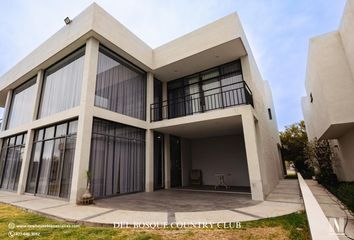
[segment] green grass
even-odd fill
[[[285,179],[297,179],[298,178],[296,173],[294,174],[287,174],[285,177]]]
[[[8,235],[9,231],[18,232],[35,232],[40,233],[40,237],[16,237],[11,239],[57,239],[63,240],[68,239],[87,240],[114,239],[143,240],[178,239],[253,239],[294,239],[298,240],[305,239],[310,239],[309,231],[305,212],[295,213],[279,217],[264,219],[255,221],[241,222],[241,228],[227,229],[218,229],[217,227],[210,229],[174,228],[158,229],[121,229],[110,227],[97,227],[81,226],[70,228],[54,228],[50,229],[46,228],[21,229],[17,228],[13,229],[9,229],[9,223],[13,223],[17,225],[24,224],[30,225],[41,224],[71,224],[66,222],[52,219],[5,204],[0,204],[0,239],[9,239]]]
[[[293,213],[291,214],[278,217],[263,219],[255,221],[246,222],[242,224],[242,227],[248,228],[257,227],[269,227],[282,226],[288,233],[289,238],[292,239],[310,239],[310,233],[307,220],[306,213],[304,212],[300,212],[298,213]]]
[[[330,192],[338,198],[341,202],[347,206],[347,208],[354,212],[354,182],[339,182],[337,186],[333,187],[329,186],[325,186]]]

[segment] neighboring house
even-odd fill
[[[237,15],[232,14],[159,47],[153,50],[95,3],[85,10],[0,78],[0,106],[5,106],[4,122],[0,136],[2,143],[0,172],[2,189],[51,197],[67,198],[72,202],[79,201],[86,187],[86,170],[91,172],[91,191],[96,198],[114,196],[120,194],[170,188],[214,189],[222,178],[229,187],[226,191],[251,191],[252,199],[261,200],[275,187],[282,175],[278,132],[270,88],[262,78],[259,72]]]
[[[354,181],[354,75],[354,0],[348,0],[345,9],[343,17],[338,31],[331,32],[311,39],[309,48],[306,83],[305,81],[307,96],[302,98],[302,105],[305,123],[310,141],[315,138],[320,139],[329,139],[337,157],[337,162],[335,165],[335,171],[341,181]]]

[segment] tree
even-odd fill
[[[316,137],[313,141],[309,142],[305,152],[306,158],[307,158],[306,163],[314,169],[314,172],[319,183],[326,186],[337,186],[337,177],[333,170],[333,166],[335,163],[335,158],[328,140],[317,140]]]
[[[289,161],[293,162],[298,172],[300,172],[304,178],[311,178],[313,175],[313,171],[312,167],[307,164],[306,159],[307,159],[305,153],[308,141],[307,133],[306,132],[304,120],[300,122],[287,126],[283,132],[280,132],[280,138],[282,146],[282,154],[283,160]]]

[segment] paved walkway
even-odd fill
[[[320,206],[322,210],[326,216],[330,221],[334,221],[336,219],[339,229],[338,233],[343,233],[345,221],[348,216],[348,224],[346,228],[346,232],[348,236],[354,238],[354,218],[349,212],[344,210],[342,205],[335,196],[330,193],[321,185],[316,182],[318,181],[310,180],[306,180],[306,183],[310,189]],[[339,239],[350,239],[342,235],[338,235]]]
[[[279,216],[302,210],[303,206],[300,196],[299,188],[297,180],[282,180],[266,200],[262,202],[251,200],[251,196],[246,194],[224,193],[197,192],[178,190],[162,190],[151,193],[145,193],[133,194],[106,199],[96,200],[96,205],[84,206],[80,206],[64,201],[55,199],[43,198],[30,195],[17,195],[14,193],[0,191],[0,202],[8,203],[23,208],[57,218],[64,219],[69,221],[93,225],[111,225],[115,222],[128,224],[145,223],[157,223],[161,224],[180,223],[188,224],[204,222],[213,223],[255,220],[263,218]]]

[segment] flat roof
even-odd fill
[[[51,37],[28,55],[2,76],[0,78],[0,107],[5,105],[7,90],[15,88],[36,75],[39,70],[43,70],[80,47],[84,45],[87,39],[92,37],[96,38],[99,42],[129,61],[146,71],[153,72],[156,77],[163,81],[168,81],[237,59],[246,55],[250,51],[239,19],[236,13],[231,14],[154,49],[149,46],[140,39],[97,4],[93,3],[75,18],[74,18],[70,24],[63,27]]]

